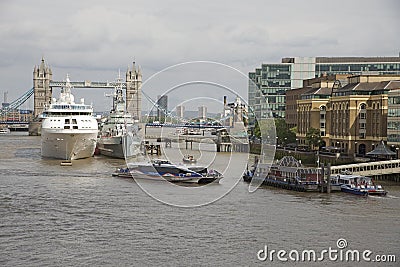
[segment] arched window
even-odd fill
[[[365,103],[361,103],[359,107],[360,111],[359,112],[359,118],[362,119],[366,119],[366,113],[367,115],[366,109],[366,105]]]

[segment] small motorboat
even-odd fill
[[[10,133],[10,130],[7,128],[1,128],[0,131],[0,135],[5,135]]]
[[[184,163],[196,163],[197,161],[194,157],[193,155],[185,155],[182,160]]]
[[[125,178],[133,178],[132,174],[130,172],[129,168],[116,168],[115,172],[111,174],[113,175],[112,176],[116,177]]]
[[[72,166],[72,161],[70,160],[63,160],[65,161],[61,161],[60,165],[63,166]]]

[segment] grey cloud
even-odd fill
[[[31,86],[33,65],[40,63],[40,59],[43,55],[53,67],[53,76],[64,78],[67,71],[74,73],[74,77],[94,80],[104,78],[113,79],[119,68],[124,71],[134,60],[143,67],[143,77],[148,77],[153,73],[173,64],[193,60],[207,60],[218,61],[239,68],[242,72],[247,73],[264,62],[279,62],[281,57],[292,56],[347,56],[351,55],[368,56],[397,56],[400,45],[400,37],[397,33],[399,18],[395,11],[399,6],[398,2],[390,0],[376,1],[348,1],[340,0],[333,2],[312,0],[308,1],[181,1],[118,1],[102,3],[98,1],[45,1],[1,1],[0,9],[0,96],[4,88],[15,88],[15,94],[10,93],[9,98],[16,98]]]

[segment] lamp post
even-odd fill
[[[354,144],[354,159],[357,155],[357,140]]]
[[[337,160],[340,156],[340,154],[341,150],[339,145],[340,143],[338,140],[336,143],[337,145],[336,158]]]
[[[320,165],[319,151],[317,151],[317,185],[319,182],[318,174]],[[323,178],[322,176],[321,180]]]

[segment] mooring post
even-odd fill
[[[325,190],[324,191],[325,183],[325,168],[324,163],[322,163],[320,165],[321,169],[321,173],[320,184],[321,192],[322,194]],[[317,172],[318,174],[318,170],[317,168]]]
[[[328,163],[327,168],[327,193],[330,194],[331,192],[331,165],[332,164]]]

